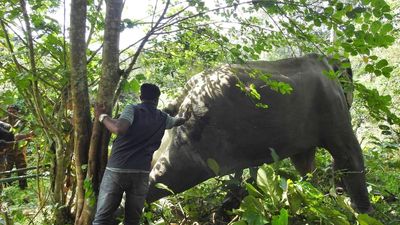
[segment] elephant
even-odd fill
[[[276,156],[280,159],[289,158],[302,176],[313,171],[316,148],[320,147],[328,150],[334,160],[335,168],[345,172],[342,179],[355,209],[362,213],[371,211],[372,207],[368,197],[362,151],[352,128],[349,110],[352,99],[352,92],[345,92],[338,79],[327,75],[336,72],[349,81],[352,80],[351,68],[341,69],[339,62],[318,54],[311,54],[300,57],[271,61],[256,61],[232,65],[224,65],[210,71],[203,72],[192,77],[187,83],[182,94],[165,109],[173,116],[191,112],[190,118],[185,124],[166,132],[159,155],[153,158],[155,162],[150,174],[150,186],[147,201],[152,202],[169,194],[166,190],[157,188],[155,184],[162,183],[169,187],[174,193],[182,192],[216,175],[207,162],[211,158],[219,167],[218,175],[223,175],[268,163],[273,163]],[[285,83],[290,85],[291,93],[282,94],[271,85],[266,85],[265,76],[277,84]],[[252,86],[259,93],[259,102],[269,107],[256,107],[255,100],[248,95]]]

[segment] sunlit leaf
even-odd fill
[[[213,171],[215,175],[218,175],[220,170],[219,163],[218,165],[217,161],[211,158],[208,158],[207,160],[207,164],[209,168]]]

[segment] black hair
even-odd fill
[[[141,96],[142,100],[154,100],[158,99],[161,93],[159,87],[153,84],[147,83],[145,83],[141,85]]]
[[[15,104],[10,104],[12,105],[8,105],[7,109],[15,109],[16,111],[20,111],[20,110],[19,106]]]

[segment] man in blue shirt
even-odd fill
[[[171,117],[167,114],[157,109],[160,92],[159,88],[155,85],[146,83],[141,86],[141,93],[140,98],[143,103],[136,105],[128,105],[123,111],[121,115],[118,119],[113,119],[105,113],[104,107],[95,107],[96,118],[111,132],[118,135],[112,147],[112,151],[101,183],[99,195],[97,203],[97,209],[93,225],[100,225],[111,224],[114,212],[116,211],[121,201],[124,191],[126,196],[124,225],[134,225],[139,224],[141,214],[148,189],[149,175],[153,153],[159,148],[165,130],[185,123],[187,119],[179,117]]]

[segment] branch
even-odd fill
[[[97,54],[103,47],[103,43],[102,43],[99,48],[95,50],[87,61],[87,65],[90,63]]]
[[[290,42],[279,25],[270,14],[269,15],[263,7],[263,9],[264,11],[273,22],[277,27],[282,34],[286,41],[288,45],[292,52],[292,56],[294,56],[293,53],[295,53],[295,52]]]
[[[66,7],[65,0],[63,0],[63,35],[63,49],[64,69],[66,72],[67,68],[67,56],[66,39]]]
[[[281,12],[283,16],[287,18],[302,35],[306,38],[307,36],[303,31],[303,30],[298,27],[296,23],[296,21],[294,21],[286,15],[286,14],[279,6],[278,8]],[[324,52],[312,41],[310,41],[313,46],[321,53],[324,54]]]
[[[19,38],[19,39],[23,44],[23,45],[27,46],[28,45],[26,41],[25,41],[23,37],[20,36],[18,32],[13,29],[13,27],[8,24],[9,23],[11,22],[7,21],[9,22],[4,24],[8,27],[6,28],[10,29],[13,33],[13,34]],[[21,28],[24,33],[26,32],[22,29],[24,28]],[[14,24],[11,23],[13,26]],[[17,25],[14,26],[17,27]]]
[[[166,4],[163,11],[161,15],[157,21],[151,29],[150,29],[142,40],[141,43],[135,53],[127,69],[123,71],[122,72],[120,81],[117,89],[114,95],[113,104],[113,106],[116,102],[119,96],[122,91],[122,85],[123,83],[127,78],[129,74],[133,69],[134,64],[135,65],[138,58],[145,45],[160,23],[163,19],[168,9],[170,4],[170,0],[167,0]]]
[[[31,27],[30,25],[28,13],[26,8],[26,4],[25,0],[20,0],[21,9],[23,14],[24,21],[25,21],[26,30],[27,42],[28,42],[27,45],[29,52],[29,56],[31,67],[32,72],[35,77],[37,73],[36,71],[36,67],[35,56],[33,46],[33,40]]]
[[[1,18],[0,20],[0,24],[3,30],[7,44],[7,46],[11,54],[12,60],[13,60],[15,65],[16,65],[18,71],[21,72],[23,70],[27,71],[27,69],[20,64],[15,56],[15,54],[13,50],[13,46],[12,45],[7,31],[5,27],[4,21]]]
[[[94,23],[93,25],[92,23],[90,29],[86,43],[86,47],[87,49],[90,43],[91,39],[91,38],[94,33],[94,31],[97,19]],[[98,15],[100,11],[102,6],[103,0],[99,0],[99,2],[96,8],[96,15]]]
[[[125,79],[126,78],[128,74],[132,71],[132,69],[138,58],[143,48],[147,42],[150,37],[155,31],[160,23],[164,18],[164,16],[166,13],[170,3],[170,0],[167,0],[166,4],[162,13],[158,20],[155,24],[150,31],[149,30],[143,39],[142,39],[141,43],[138,48],[134,55],[132,60],[128,67],[124,72],[122,75]]]

